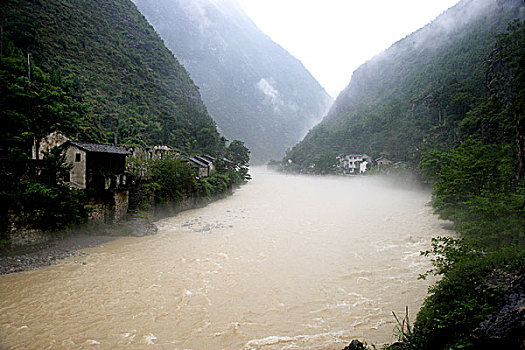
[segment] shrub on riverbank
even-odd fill
[[[234,169],[229,169],[223,166],[219,160],[217,163],[217,170],[209,176],[201,178],[197,177],[195,172],[190,167],[188,163],[176,157],[167,157],[167,158],[151,160],[146,166],[148,170],[147,180],[142,180],[133,190],[131,196],[136,208],[142,210],[146,210],[157,204],[168,203],[177,204],[188,198],[193,198],[199,201],[208,201],[218,197],[225,196],[232,191],[233,187],[238,186],[248,180],[246,167],[241,167]]]

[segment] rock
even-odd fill
[[[366,348],[364,344],[358,340],[357,339],[353,339],[350,344],[343,349],[344,350],[366,350]]]
[[[507,276],[502,276],[502,273],[495,271],[494,278],[489,278],[491,284],[506,281],[512,284],[506,295],[503,304],[495,311],[472,332],[475,339],[476,349],[516,349],[525,350],[525,264],[518,273],[512,279]]]

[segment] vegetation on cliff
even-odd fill
[[[214,153],[221,142],[214,123],[201,100],[198,89],[183,68],[131,1],[121,0],[106,2],[90,0],[77,1],[73,4],[65,0],[37,1],[7,0],[0,9],[2,32],[2,54],[4,58],[29,58],[30,65],[36,65],[56,81],[66,81],[70,85],[69,98],[83,106],[77,115],[74,133],[80,141],[108,143],[113,141],[115,132],[120,142],[131,144],[166,144],[190,153],[195,152]],[[29,66],[25,65],[26,74]]]

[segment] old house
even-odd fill
[[[86,205],[91,208],[91,219],[95,221],[114,222],[120,220],[127,212],[129,200],[129,192],[127,186],[130,182],[129,175],[126,171],[126,157],[132,153],[125,149],[114,145],[78,142],[74,141],[59,133],[55,132],[33,143],[33,159],[42,159],[45,153],[50,151],[54,147],[62,147],[65,151],[65,162],[71,166],[68,182],[71,188],[86,191],[88,199]]]
[[[380,167],[385,165],[389,165],[393,163],[394,162],[390,160],[382,156],[382,157],[376,159],[375,162],[379,168]]]
[[[39,140],[35,140],[32,150],[32,159],[43,159],[45,154],[55,147],[61,147],[65,150],[66,156],[66,163],[72,165],[69,182],[72,188],[81,189],[106,190],[110,188],[115,188],[126,183],[126,157],[132,153],[125,149],[114,145],[90,143],[85,143],[73,141],[61,133],[54,132]]]
[[[215,166],[216,158],[208,155],[204,155],[202,156],[197,156],[193,157],[195,158],[208,166],[208,176],[213,174],[215,171]]]
[[[126,175],[126,156],[131,154],[124,148],[113,145],[90,143],[84,143],[72,141],[68,141],[62,146],[66,148],[66,163],[74,165],[70,172],[70,182],[71,186],[79,189],[106,190],[112,188],[116,188],[122,185],[126,185],[127,180]]]
[[[196,171],[199,177],[205,177],[209,176],[209,164],[202,161],[194,157],[191,157],[186,160],[189,162],[190,167]]]

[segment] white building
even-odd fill
[[[367,172],[367,166],[372,162],[369,156],[365,154],[349,154],[347,155],[341,155],[336,158],[339,160],[339,168],[343,169],[344,172],[352,174],[359,174]]]

